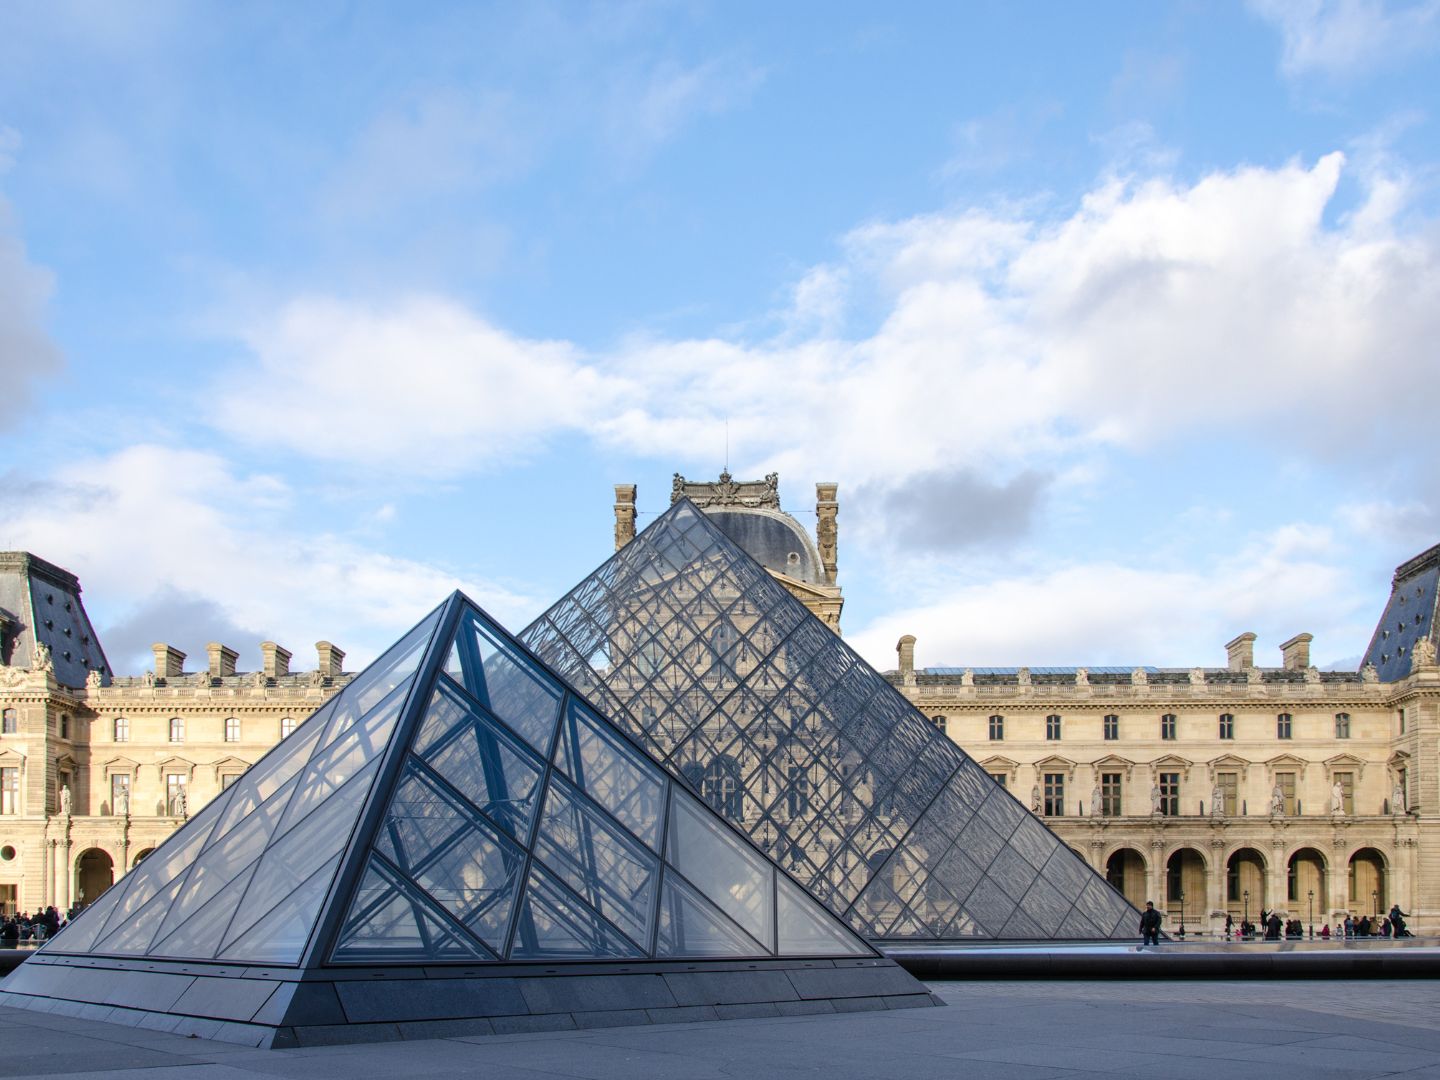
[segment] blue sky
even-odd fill
[[[29,548],[76,571],[116,668],[141,671],[150,641],[167,639],[197,657],[217,638],[256,664],[258,640],[273,636],[308,664],[315,639],[335,640],[360,664],[457,585],[518,628],[610,553],[612,484],[638,482],[642,519],[665,508],[672,471],[703,478],[729,463],[739,477],[780,470],[785,505],[812,524],[815,481],[838,481],[846,635],[875,663],[891,666],[896,637],[916,633],[920,664],[1223,664],[1225,640],[1253,629],[1262,663],[1294,632],[1314,632],[1317,662],[1342,662],[1362,652],[1397,562],[1440,540],[1440,478],[1431,433],[1440,321],[1439,1],[1310,0],[1224,4],[190,4],[154,3],[8,3],[0,20],[0,548]]]

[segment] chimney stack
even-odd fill
[[[834,585],[837,577],[838,535],[836,520],[838,514],[837,483],[816,483],[817,543],[826,583]]]
[[[614,486],[615,496],[614,510],[615,518],[615,547],[617,551],[635,537],[636,506],[637,485],[624,485],[618,484]]]
[[[239,655],[235,650],[217,642],[212,642],[207,644],[209,675],[212,679],[234,676],[236,672],[236,663]]]
[[[157,678],[166,679],[182,675],[186,654],[170,645],[163,643],[156,643],[152,645],[155,664],[155,674]]]
[[[1228,668],[1233,671],[1241,671],[1254,667],[1254,643],[1257,635],[1252,632],[1245,632],[1235,638],[1225,646],[1228,657]]]
[[[278,679],[289,674],[289,664],[292,656],[291,652],[279,646],[274,641],[266,641],[261,643],[260,647],[262,655],[262,670],[265,677],[269,679]]]
[[[342,674],[345,652],[327,641],[322,641],[316,643],[318,658],[318,670],[322,676],[331,677],[337,677]]]
[[[914,666],[914,651],[916,640],[915,636],[906,634],[899,639],[897,646],[897,652],[899,656],[899,668],[902,679],[903,685],[914,685],[916,680]]]
[[[1313,639],[1313,635],[1303,632],[1280,645],[1283,659],[1283,666],[1285,670],[1303,670],[1310,667],[1310,644]]]

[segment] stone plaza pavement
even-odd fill
[[[1440,983],[1425,981],[1151,981],[1127,982],[947,982],[930,984],[950,1007],[807,1017],[738,1019],[702,1023],[265,1051],[55,1015],[0,1008],[0,1076],[117,1077],[133,1080],[240,1080],[256,1076],[347,1080],[479,1077],[489,1080],[708,1078],[971,1078],[1133,1077],[1219,1080],[1377,1077],[1440,1078]]]

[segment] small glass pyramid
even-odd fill
[[[587,961],[701,958],[875,957],[875,953],[603,716],[564,684],[471,602],[457,592],[44,947],[45,954],[295,966]]]
[[[1007,792],[686,498],[682,499],[520,634],[526,646],[604,710],[733,825],[743,830],[827,908],[868,939],[1129,939],[1139,918],[1132,906]],[[762,910],[735,911],[733,896],[725,913],[742,928]],[[780,919],[803,937],[802,917],[780,903]],[[664,910],[681,910],[685,900],[677,895]]]

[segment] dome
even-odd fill
[[[766,568],[796,580],[813,584],[823,584],[825,579],[818,552],[811,538],[797,521],[787,514],[773,510],[730,507],[706,507],[704,512],[735,544]]]

